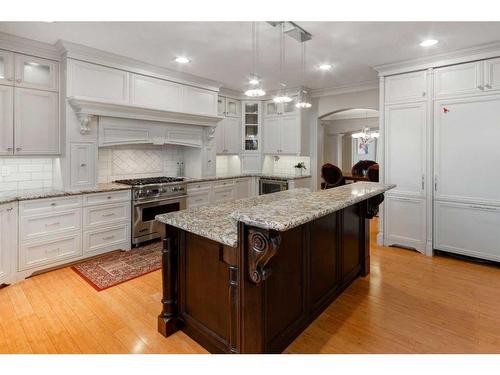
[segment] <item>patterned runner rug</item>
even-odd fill
[[[146,274],[157,270],[161,268],[161,250],[162,242],[159,241],[127,251],[110,254],[83,262],[72,266],[73,270],[98,291],[101,291],[111,287]]]

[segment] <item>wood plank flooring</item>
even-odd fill
[[[311,325],[287,348],[287,353],[500,353],[500,267],[480,265],[443,257],[427,257],[411,251],[395,248],[377,247],[372,231],[371,275],[357,280]],[[156,332],[156,321],[160,308],[161,271],[154,272],[98,293],[68,267],[31,278],[0,290],[0,353],[207,353],[202,347],[180,331],[167,339]]]

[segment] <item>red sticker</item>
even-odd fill
[[[448,113],[449,111],[449,109],[445,107],[444,106],[443,111],[444,113]]]

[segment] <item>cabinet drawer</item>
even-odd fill
[[[19,204],[19,208],[20,216],[30,215],[54,212],[59,211],[77,208],[82,206],[82,199],[80,195],[73,196],[60,198],[37,199],[25,201],[21,201]]]
[[[118,250],[125,247],[129,248],[130,238],[131,238],[130,229],[130,224],[123,224],[112,228],[100,229],[84,232],[83,244],[84,252],[88,253],[100,251],[105,251]]]
[[[225,180],[223,180],[214,182],[213,185],[214,189],[228,187],[234,186],[235,182],[235,180],[229,179]]]
[[[76,231],[81,229],[81,208],[72,210],[55,212],[54,213],[20,217],[20,243],[31,241],[41,237]]]
[[[419,71],[387,77],[385,79],[385,102],[388,103],[418,101],[426,100],[427,92],[427,75],[426,71]]]
[[[83,217],[84,227],[86,228],[119,223],[124,221],[129,222],[131,213],[131,205],[127,202],[111,205],[106,205],[90,207],[85,207]]]
[[[89,194],[83,196],[83,202],[84,206],[96,205],[130,201],[131,197],[131,190],[125,190],[121,191],[109,192]]]
[[[189,195],[187,198],[187,208],[191,208],[195,207],[204,206],[210,204],[210,191],[204,191],[206,192],[196,193],[198,194]]]
[[[32,244],[20,245],[19,262],[19,270],[25,270],[39,266],[58,262],[66,259],[75,258],[82,255],[81,240],[80,233]]]
[[[235,191],[234,187],[231,187],[227,188],[222,188],[214,189],[214,202],[217,203],[221,203],[233,200],[235,199]]]
[[[187,186],[187,190],[188,194],[190,193],[194,193],[203,191],[210,190],[212,186],[212,183],[210,182],[203,182],[201,183],[196,183],[188,184]]]

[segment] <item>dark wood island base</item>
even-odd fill
[[[158,329],[161,334],[168,336],[180,329],[212,353],[280,353],[340,294],[359,276],[367,276],[370,270],[369,241],[369,221],[377,212],[383,196],[379,195],[350,206],[283,232],[262,229],[239,223],[238,229],[239,247],[231,247],[166,224],[163,254],[163,309],[158,319]]]

